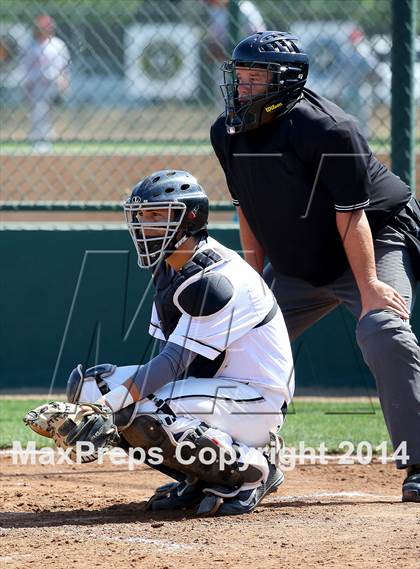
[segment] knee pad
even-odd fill
[[[188,458],[195,459],[191,466],[191,473],[196,475],[199,479],[205,482],[222,486],[236,492],[245,485],[253,485],[259,482],[263,476],[261,469],[257,466],[249,463],[245,464],[242,462],[239,447],[233,445],[236,456],[228,456],[229,460],[226,463],[226,455],[223,459],[223,449],[211,438],[204,433],[195,440],[194,448],[186,447],[186,450],[183,449],[183,455]]]
[[[163,428],[162,423],[151,415],[140,415],[134,419],[129,427],[125,429],[124,436],[125,439],[131,447],[140,447],[147,451],[152,447],[157,447],[161,448],[161,445],[166,444],[167,435]]]
[[[211,485],[218,485],[236,491],[245,484],[255,485],[264,477],[263,469],[248,463],[245,467],[240,460],[240,452],[226,460],[222,457],[223,449],[211,438],[204,433],[209,429],[204,423],[194,429],[188,429],[180,435],[173,435],[166,425],[158,418],[148,415],[142,415],[137,417],[123,433],[123,437],[131,447],[140,447],[147,451],[154,447],[160,448],[162,454],[163,464],[171,469],[189,476],[193,476]]]

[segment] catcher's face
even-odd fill
[[[181,202],[162,202],[158,204],[145,203],[140,201],[130,200],[124,206],[128,227],[137,250],[138,256],[139,266],[143,268],[150,268],[157,264],[175,236],[184,216],[186,208],[185,204]]]
[[[174,212],[170,211],[169,208],[157,209],[142,208],[134,215],[138,223],[141,223],[144,229],[144,235],[147,237],[156,237],[165,235],[166,230],[165,225],[173,220],[174,216]]]

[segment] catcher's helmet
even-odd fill
[[[124,208],[127,224],[138,254],[138,263],[141,268],[149,268],[154,266],[161,260],[168,256],[190,237],[199,233],[206,234],[206,230],[209,208],[209,200],[203,189],[192,175],[186,171],[162,170],[154,173],[143,179],[133,188],[131,196],[124,204]],[[146,209],[165,213],[164,217],[160,216],[158,221],[146,221],[141,219]]]
[[[297,38],[287,32],[268,31],[256,33],[242,40],[234,49],[231,61],[226,61],[222,66],[224,81],[220,86],[225,100],[226,108],[225,115],[228,134],[233,134],[253,129],[271,121],[275,118],[288,112],[297,102],[301,96],[308,73],[308,56],[300,50],[297,44]],[[253,94],[253,83],[248,84],[250,95],[239,98],[237,68],[266,69],[265,89],[263,93]]]

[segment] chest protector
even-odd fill
[[[223,260],[222,255],[211,249],[207,249],[202,252],[198,252],[194,256],[180,271],[176,272],[165,263],[161,263],[157,270],[153,274],[153,278],[155,289],[154,301],[161,329],[166,341],[175,329],[182,314],[178,307],[174,303],[173,299],[177,289],[189,279],[204,271],[215,264]],[[193,362],[183,373],[179,379],[190,376],[207,378],[213,377],[222,364],[225,358],[225,351],[213,360],[209,359],[197,354]]]

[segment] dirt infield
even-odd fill
[[[93,567],[173,569],[192,567],[199,569],[211,569],[219,567],[266,569],[286,567],[370,568],[387,567],[417,568],[420,555],[420,504],[400,503],[401,476],[391,464],[302,466],[286,474],[286,481],[275,494],[270,495],[251,515],[237,517],[204,519],[194,518],[189,512],[175,512],[169,515],[155,514],[142,511],[142,504],[157,485],[167,482],[167,478],[143,466],[137,466],[131,473],[124,466],[100,465],[12,466],[10,457],[1,458],[0,562],[4,568],[72,568],[76,566]]]

